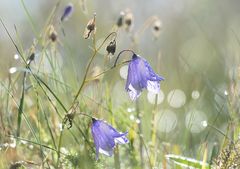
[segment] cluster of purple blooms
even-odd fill
[[[134,53],[130,62],[128,66],[128,73],[127,80],[125,88],[128,93],[130,97],[133,101],[137,99],[140,95],[143,89],[145,88],[149,91],[153,92],[157,94],[159,92],[160,88],[160,83],[164,78],[156,74],[151,67],[147,61]],[[98,154],[101,153],[110,156],[113,154],[113,150],[116,144],[116,143],[121,144],[123,144],[128,143],[128,139],[126,137],[127,132],[123,133],[119,132],[110,125],[105,122],[104,121],[93,118],[92,121],[92,126],[91,128],[92,134],[96,148],[96,157],[98,160]]]
[[[160,81],[164,80],[164,78],[156,74],[153,70],[148,62],[143,58],[137,55],[131,51],[133,54],[132,58],[128,66],[128,73],[127,80],[125,88],[129,95],[132,101],[135,101],[139,97],[141,93],[144,88],[152,92],[157,94],[160,89]],[[104,121],[95,119],[97,118],[92,118],[92,123],[91,130],[95,145],[96,149],[96,159],[98,159],[99,152],[108,156],[112,156],[114,148],[116,143],[121,144],[125,144],[129,142],[126,136],[128,132],[123,133],[119,132],[114,128],[110,125]],[[65,7],[62,17],[61,15],[61,21],[65,20],[72,14],[73,8],[72,4],[70,4]]]

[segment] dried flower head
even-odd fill
[[[118,132],[117,130],[107,123],[101,120],[98,120],[94,118],[92,118],[92,123],[91,130],[94,141],[94,142],[96,149],[96,159],[98,159],[98,156],[99,152],[108,156],[112,156],[116,143],[121,144],[125,144],[129,142],[126,136],[128,132],[122,133]]]
[[[116,23],[118,27],[121,27],[123,25],[125,13],[122,11],[120,13],[119,19],[118,17],[117,23]]]
[[[130,31],[133,26],[133,13],[129,10],[131,9],[126,9],[124,17],[124,25],[126,30],[129,31]]]
[[[73,11],[73,6],[70,2],[64,9],[64,11],[61,17],[61,21],[64,21],[68,19],[71,15]]]
[[[31,62],[34,61],[35,57],[35,48],[33,44],[29,50],[30,55],[29,56],[27,60],[27,64],[30,65]]]
[[[160,33],[161,33],[162,25],[161,21],[158,19],[156,19],[153,23],[152,28],[152,30],[154,37],[157,37],[155,38],[159,37]]]
[[[106,49],[109,55],[111,53],[113,56],[116,50],[116,43],[115,39],[111,41],[106,48]]]
[[[72,107],[70,108],[68,112],[65,116],[63,120],[63,125],[66,125],[68,122],[68,127],[66,128],[70,129],[72,126],[73,121],[79,104],[79,102],[75,102],[77,103],[74,103]]]
[[[52,24],[51,26],[50,24],[48,34],[49,38],[52,42],[56,42],[57,38],[57,33],[54,28]]]
[[[94,33],[96,29],[95,25],[96,21],[96,13],[94,13],[94,15],[92,19],[88,21],[88,23],[85,29],[83,37],[86,39],[88,39],[93,31]]]

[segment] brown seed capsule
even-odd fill
[[[123,25],[124,19],[124,15],[125,15],[123,11],[122,12],[121,10],[120,15],[117,21],[117,26],[120,27]]]
[[[153,35],[157,38],[160,34],[161,33],[162,25],[161,21],[158,19],[154,21],[152,28]]]
[[[35,48],[33,44],[29,50],[29,54],[30,54],[27,60],[27,64],[30,65],[31,62],[34,61],[35,57]]]
[[[50,25],[49,28],[49,32],[48,33],[49,39],[53,42],[55,42],[57,39],[57,33],[54,28],[53,25]]]
[[[124,21],[125,29],[128,31],[130,31],[131,27],[132,29],[133,21],[133,16],[132,12],[128,9],[127,9],[124,16]]]
[[[107,45],[106,49],[109,55],[110,52],[113,56],[116,50],[116,42],[114,38],[114,40],[110,42],[108,46]]]
[[[88,22],[87,27],[86,25],[85,31],[83,36],[86,40],[87,39],[90,37],[91,33],[95,31],[96,30],[95,26],[96,18],[96,14],[94,14],[94,17],[90,20]]]

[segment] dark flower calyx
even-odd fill
[[[35,53],[33,53],[29,56],[29,60],[32,61],[33,61],[35,57]]]
[[[127,19],[126,18],[125,23],[127,26],[131,26],[132,22],[132,19]]]
[[[132,59],[136,59],[138,56],[134,53],[132,57]]]
[[[120,16],[117,21],[117,26],[120,27],[123,25],[123,16]]]
[[[116,50],[116,41],[114,40],[110,42],[106,49],[109,55],[110,52],[113,56]]]
[[[49,37],[52,41],[53,42],[55,42],[57,39],[57,34],[54,32],[52,32]]]
[[[159,26],[154,26],[154,30],[157,31],[161,30],[160,29]]]

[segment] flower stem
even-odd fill
[[[114,152],[114,161],[115,169],[120,169],[121,167],[120,166],[119,153],[118,145],[117,144]]]
[[[155,164],[155,160],[154,162],[155,156],[155,152],[156,136],[156,120],[157,104],[158,96],[156,93],[155,98],[155,102],[152,114],[152,120],[151,124],[152,122],[151,131],[151,145],[152,151],[151,149],[151,154],[150,158],[151,164],[153,167]]]
[[[144,168],[144,164],[143,149],[143,142],[142,135],[143,137],[142,132],[142,123],[141,118],[142,120],[139,107],[139,100],[136,100],[136,106],[137,120],[138,118],[140,122],[138,123],[139,139],[140,142],[139,145],[140,158],[141,164],[141,168]]]
[[[81,92],[82,88],[83,88],[87,78],[87,75],[89,71],[91,65],[98,51],[100,50],[107,40],[109,38],[113,35],[116,36],[116,32],[111,32],[104,40],[101,45],[97,48],[96,47],[96,41],[95,37],[96,39],[95,33],[93,37],[94,51],[87,65],[86,69],[82,82],[78,91],[73,101],[73,102],[72,106],[75,103],[79,96]]]

